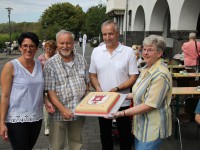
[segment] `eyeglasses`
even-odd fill
[[[25,44],[21,45],[22,49],[29,49],[27,48],[32,49],[33,49],[37,46],[33,45],[30,45]]]
[[[152,51],[156,51],[158,50],[148,49],[143,49],[142,52],[145,53],[149,53],[147,54],[154,52]]]
[[[48,47],[44,49],[48,51],[52,51],[54,50]]]
[[[46,51],[48,51],[52,52],[56,49],[53,49],[49,47],[45,48]]]

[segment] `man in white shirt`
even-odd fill
[[[119,29],[117,25],[114,21],[109,20],[103,23],[101,28],[103,37],[105,44],[95,48],[92,53],[91,60],[90,68],[89,70],[91,83],[94,89],[98,92],[107,92],[105,91],[117,92],[125,94],[130,92],[130,87],[132,87],[136,80],[138,75],[137,63],[135,55],[133,50],[129,47],[123,45],[118,41],[119,33]],[[117,127],[119,132],[120,138],[120,150],[131,150],[132,137],[131,132],[131,121],[129,117],[124,116],[116,119]],[[99,117],[100,132],[102,147],[103,150],[113,150],[112,131],[112,119],[108,119],[101,117]],[[131,101],[126,99],[119,110],[123,110],[130,107]]]

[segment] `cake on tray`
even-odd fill
[[[119,99],[120,98],[120,94],[119,93],[111,92],[90,92],[77,106],[75,110],[75,113],[88,114],[108,114]]]

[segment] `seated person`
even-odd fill
[[[195,114],[195,120],[200,126],[200,99],[196,108],[195,112],[196,116]]]

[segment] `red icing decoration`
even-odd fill
[[[102,101],[105,96],[106,95],[97,95],[94,97],[95,98],[91,100],[94,104],[99,103],[97,102]]]
[[[97,112],[99,113],[91,112],[82,112],[76,111],[76,113],[85,114],[98,114],[96,115],[101,114],[108,114],[111,110],[115,104],[116,104],[120,97],[119,95],[115,100],[111,107],[107,110],[109,111],[104,113],[102,112]],[[99,97],[98,95],[97,97]],[[96,96],[95,95],[95,97],[96,97]],[[101,100],[102,100],[102,99],[101,98]]]

